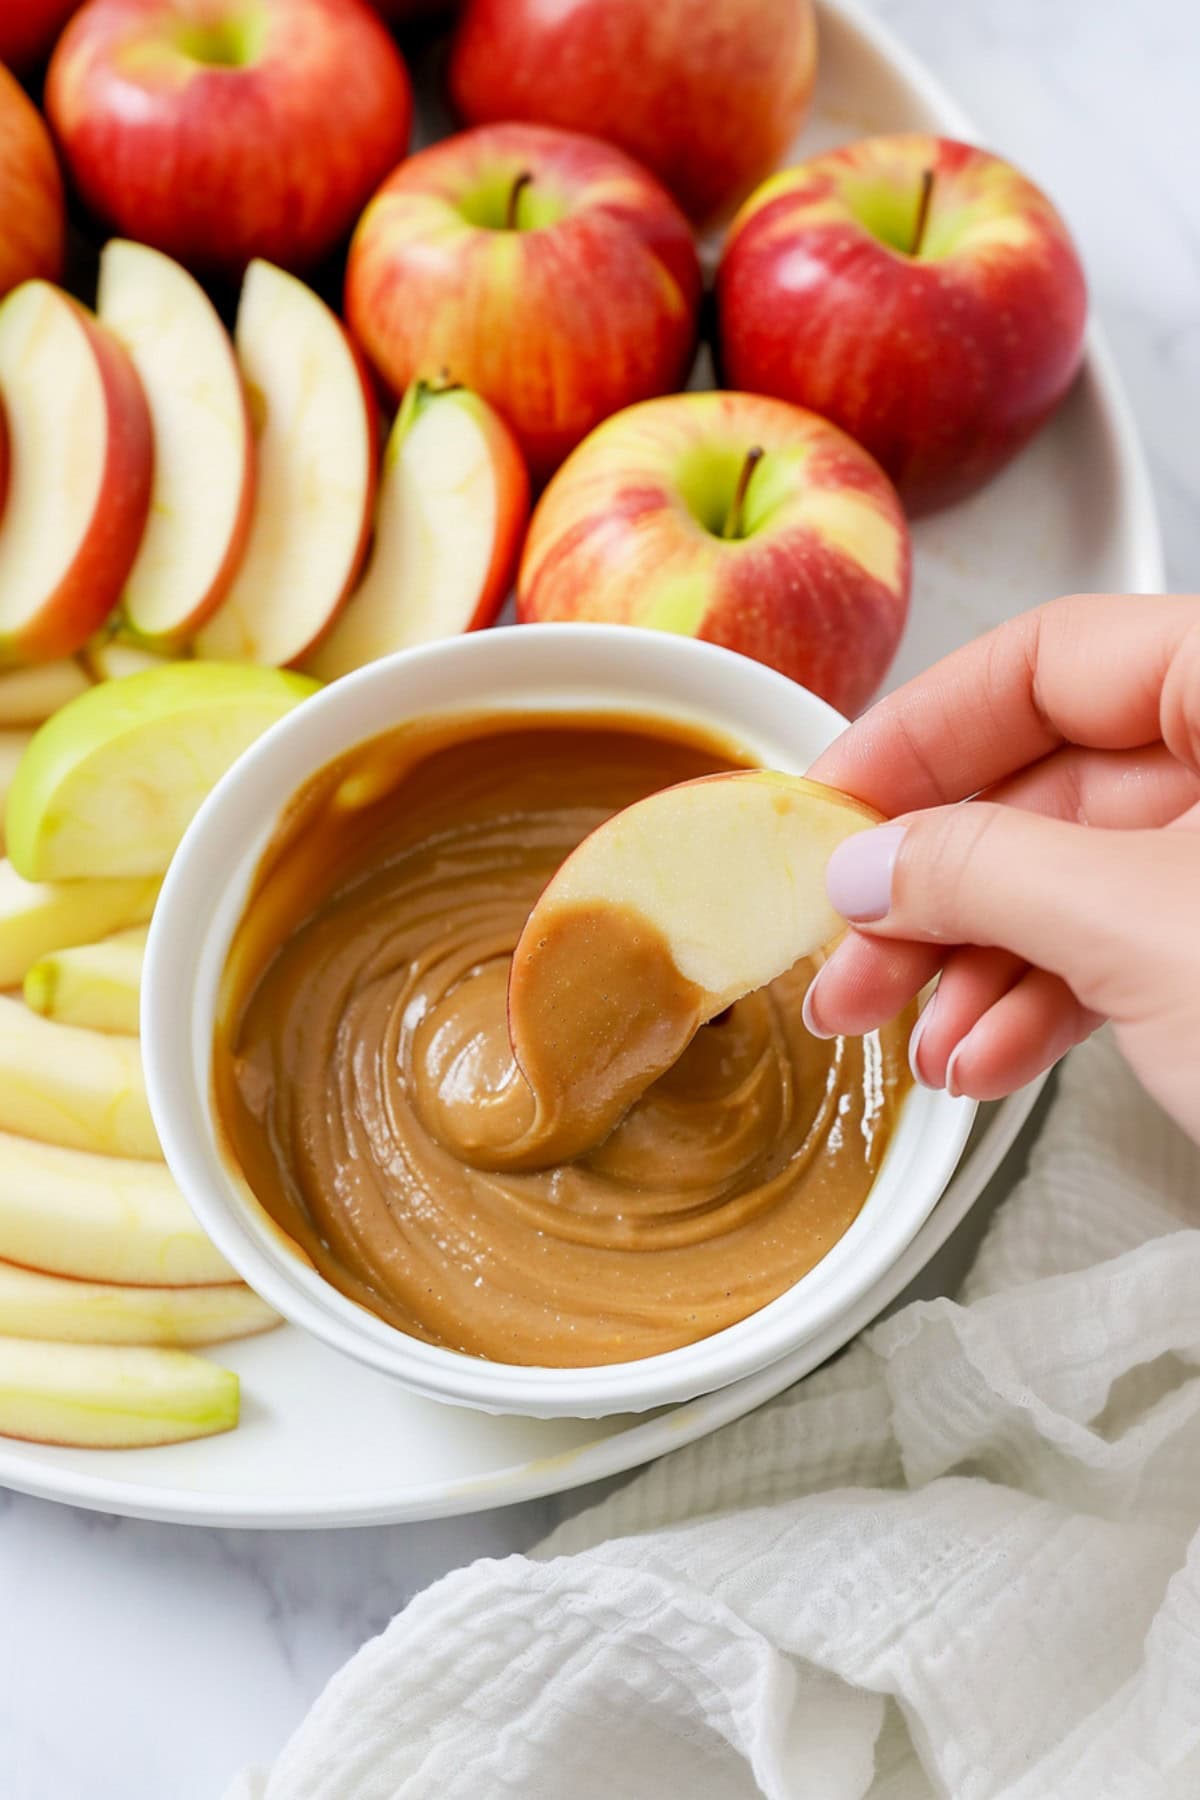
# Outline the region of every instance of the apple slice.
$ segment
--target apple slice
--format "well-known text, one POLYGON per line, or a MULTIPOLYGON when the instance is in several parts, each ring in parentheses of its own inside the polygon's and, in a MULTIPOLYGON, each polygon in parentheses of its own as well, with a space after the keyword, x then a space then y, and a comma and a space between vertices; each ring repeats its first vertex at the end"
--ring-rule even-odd
POLYGON ((29 280, 0 303, 0 391, 7 418, 11 463, 8 494, 0 530, 0 662, 14 663, 55 659, 77 651, 115 606, 141 540, 151 492, 153 444, 149 412, 134 367, 119 342, 74 300, 44 280, 29 280))
POLYGON ((20 985, 32 965, 51 952, 82 944, 150 918, 159 887, 158 879, 127 879, 54 883, 30 883, 20 876, 8 860, 0 861, 0 989, 20 985))
POLYGON ((257 443, 257 492, 245 556, 225 600, 195 639, 198 656, 282 666, 298 662, 328 628, 356 580, 368 542, 375 490, 377 416, 364 365, 339 319, 303 282, 264 261, 253 261, 247 272, 236 323, 237 355, 249 395, 257 443))
POLYGON ((86 1030, 45 1020, 20 1001, 0 996, 0 1131, 20 1133, 47 1142, 100 1154, 149 1159, 162 1157, 147 1101, 138 1039, 86 1030))
POLYGON ((35 726, 43 722, 62 706, 86 690, 91 684, 89 677, 81 664, 70 657, 0 674, 0 728, 35 726))
POLYGON ((109 1345, 38 1342, 0 1337, 0 1434, 34 1442, 96 1448, 131 1448, 185 1441, 233 1429, 239 1417, 238 1376, 184 1350, 109 1345))
POLYGON ((173 645, 197 629, 216 608, 228 590, 247 544, 254 489, 254 444, 246 399, 230 339, 213 305, 196 280, 173 259, 145 245, 114 238, 101 253, 97 314, 126 349, 139 376, 149 407, 154 437, 154 478, 146 530, 123 591, 122 610, 134 630, 155 641, 173 645))
POLYGON ((0 1336, 86 1343, 198 1346, 261 1333, 281 1323, 278 1315, 243 1282, 192 1288, 113 1285, 62 1277, 0 1261, 0 1336))
POLYGON ((101 633, 89 641, 83 653, 84 659, 96 681, 117 680, 163 667, 172 660, 169 655, 121 636, 101 633))
POLYGON ((14 778, 7 809, 8 850, 16 868, 30 880, 163 875, 194 813, 216 782, 252 741, 318 686, 300 674, 240 666, 180 662, 95 686, 58 713, 38 731, 14 778))
POLYGON ((140 989, 147 929, 143 927, 116 933, 100 942, 65 948, 40 959, 28 969, 24 982, 25 1004, 43 1016, 65 1023, 118 1034, 138 1035, 140 1027, 140 989))
POLYGON ((392 429, 383 461, 371 557, 363 580, 308 665, 322 680, 331 680, 393 651, 487 626, 495 617, 511 584, 528 514, 529 480, 514 437, 484 399, 462 387, 435 388, 419 383, 410 388, 392 429))
POLYGON ((824 872, 833 849, 847 837, 880 822, 877 814, 857 801, 800 777, 758 770, 719 775, 667 788, 613 816, 583 841, 552 878, 531 913, 514 952, 509 985, 509 1028, 514 1052, 537 1101, 536 1142, 515 1152, 521 1163, 577 1153, 604 1138, 639 1093, 676 1060, 701 1024, 831 942, 845 926, 825 896, 824 872))
POLYGON ((17 770, 32 738, 32 730, 0 730, 0 855, 5 849, 5 820, 8 796, 17 770))
POLYGON ((0 1258, 64 1276, 101 1282, 171 1287, 231 1283, 237 1274, 203 1232, 164 1164, 85 1152, 0 1132, 0 1258))

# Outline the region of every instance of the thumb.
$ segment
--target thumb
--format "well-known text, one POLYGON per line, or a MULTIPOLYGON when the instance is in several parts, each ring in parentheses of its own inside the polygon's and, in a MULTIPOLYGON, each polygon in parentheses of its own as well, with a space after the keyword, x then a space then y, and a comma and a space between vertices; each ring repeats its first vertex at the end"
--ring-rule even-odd
POLYGON ((1200 936, 1195 927, 1195 897, 1200 891, 1200 833, 1185 831, 1109 831, 1063 822, 1001 805, 975 802, 917 814, 854 836, 839 845, 828 865, 827 888, 833 907, 870 936, 1004 949, 1062 978, 1086 1007, 1130 1023, 1178 996, 1182 985, 1200 988, 1200 936))

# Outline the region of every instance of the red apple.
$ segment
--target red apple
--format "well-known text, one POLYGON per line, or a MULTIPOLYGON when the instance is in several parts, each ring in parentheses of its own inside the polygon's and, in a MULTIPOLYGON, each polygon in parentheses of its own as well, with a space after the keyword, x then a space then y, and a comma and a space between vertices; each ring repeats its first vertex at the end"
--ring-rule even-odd
POLYGON ((375 185, 406 151, 411 120, 411 90, 401 57, 379 19, 359 0, 175 0, 89 0, 67 28, 52 57, 47 82, 47 109, 81 194, 93 210, 131 237, 164 251, 195 270, 240 272, 255 255, 293 269, 313 264, 345 235, 375 185))
POLYGON ((574 133, 512 123, 463 133, 415 156, 388 178, 363 215, 351 245, 346 281, 347 320, 388 386, 398 395, 414 380, 447 376, 488 399, 511 425, 536 477, 545 476, 600 420, 630 402, 681 386, 693 355, 701 281, 697 256, 686 221, 661 186, 617 149, 574 133))
POLYGON ((0 60, 0 296, 31 277, 57 278, 61 270, 64 250, 64 208, 62 182, 51 141, 37 110, 0 60))
POLYGON ((579 129, 615 143, 653 170, 697 222, 727 210, 779 162, 801 125, 813 86, 818 48, 810 0, 567 0, 468 0, 454 43, 450 67, 450 93, 461 115, 472 124, 520 118, 579 129))
POLYGON ((721 368, 729 383, 812 407, 841 425, 869 449, 895 481, 910 512, 926 511, 973 492, 1009 460, 1060 403, 1081 363, 1087 293, 1080 262, 1063 222, 1046 197, 1018 171, 986 152, 954 141, 916 134, 868 139, 822 155, 767 181, 735 218, 717 275, 721 368))
POLYGON ((151 418, 134 368, 121 344, 80 305, 49 283, 33 280, 13 291, 0 306, 0 386, 10 434, 10 488, 0 528, 0 664, 56 659, 78 650, 114 608, 140 543, 149 504, 153 465, 151 418))
POLYGON ((779 401, 731 391, 682 394, 637 405, 607 421, 580 446, 554 478, 535 510, 518 578, 518 616, 522 622, 586 620, 647 626, 712 641, 771 665, 850 714, 869 700, 887 670, 905 623, 910 585, 910 547, 902 507, 889 481, 866 452, 823 418, 779 401))
POLYGON ((0 0, 0 62, 11 68, 24 70, 38 64, 49 54, 54 42, 69 16, 78 8, 81 0, 0 0))

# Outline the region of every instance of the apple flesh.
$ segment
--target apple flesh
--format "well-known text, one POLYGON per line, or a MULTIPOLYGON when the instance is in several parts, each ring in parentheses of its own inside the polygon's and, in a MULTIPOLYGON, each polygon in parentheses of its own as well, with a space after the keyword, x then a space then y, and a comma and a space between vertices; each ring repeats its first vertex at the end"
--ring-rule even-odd
POLYGON ((5 832, 4 825, 8 796, 16 772, 32 738, 32 730, 5 729, 0 731, 0 855, 5 849, 5 832))
POLYGON ((128 237, 163 251, 195 270, 237 275, 257 256, 294 269, 310 266, 331 251, 348 232, 372 190, 405 153, 411 121, 411 91, 402 58, 379 20, 358 0, 205 0, 92 0, 69 24, 52 56, 46 87, 47 112, 81 195, 93 211, 128 237))
POLYGON ((722 255, 716 283, 721 365, 729 383, 809 406, 839 424, 873 454, 894 480, 910 513, 929 511, 977 490, 1022 447, 1062 400, 1081 363, 1087 304, 1084 274, 1065 225, 1045 195, 1009 164, 964 143, 916 134, 868 139, 825 154, 769 179, 737 215, 722 255))
POLYGON ((132 879, 33 884, 23 879, 8 860, 0 861, 0 989, 19 986, 34 963, 51 952, 82 944, 150 918, 160 883, 155 879, 132 879))
POLYGON ((537 126, 506 124, 464 133, 413 156, 385 182, 362 216, 351 245, 346 277, 346 318, 386 385, 398 396, 416 379, 450 379, 482 395, 510 424, 536 479, 542 480, 586 433, 618 407, 681 386, 693 357, 701 282, 697 255, 686 221, 663 188, 621 152, 591 138, 537 126))
POLYGON ((40 1015, 64 1023, 120 1034, 138 1035, 140 1030, 140 993, 147 929, 143 927, 114 933, 102 941, 59 950, 38 960, 27 969, 23 988, 26 1004, 40 1015))
POLYGON ((59 658, 79 649, 115 606, 140 543, 149 504, 153 465, 153 444, 149 413, 135 370, 122 346, 74 300, 44 281, 28 281, 0 303, 0 392, 7 419, 11 461, 8 496, 0 525, 0 665, 59 658))
MULTIPOLYGON (((3 53, 7 23, 0 15, 0 297, 30 278, 57 279, 62 270, 65 244, 65 220, 62 182, 50 137, 34 105, 4 64, 17 61, 3 53)), ((3 496, 3 483, 0 479, 0 501, 3 496)))
POLYGON ((43 722, 62 706, 86 690, 92 684, 82 665, 74 659, 67 658, 0 674, 0 728, 35 726, 43 722))
POLYGON ((8 852, 17 870, 29 881, 162 876, 202 800, 246 747, 318 685, 307 676, 243 666, 179 662, 95 686, 57 713, 36 735, 16 774, 7 803, 8 852))
POLYGON ((575 129, 613 142, 653 172, 699 224, 727 210, 781 160, 803 123, 816 73, 817 47, 812 0, 727 0, 705 7, 688 0, 574 0, 568 5, 547 5, 544 0, 468 0, 453 43, 449 75, 452 100, 464 120, 477 125, 499 120, 527 120, 575 129))
POLYGON ((141 643, 126 638, 119 633, 112 635, 103 632, 90 640, 83 653, 83 659, 95 681, 119 680, 133 674, 139 674, 164 667, 173 660, 167 653, 152 649, 141 643))
POLYGON ((192 276, 172 259, 143 245, 115 239, 101 253, 97 315, 125 347, 138 374, 150 411, 154 442, 153 488, 146 528, 123 591, 122 611, 131 628, 146 638, 169 645, 178 644, 215 610, 230 586, 247 542, 254 488, 254 444, 247 405, 231 342, 210 300, 192 276))
POLYGON ((113 1285, 67 1278, 0 1262, 0 1336, 64 1342, 175 1346, 201 1346, 261 1333, 280 1324, 279 1316, 242 1283, 186 1288, 113 1285))
POLYGON ((90 1031, 44 1020, 19 1001, 0 996, 0 1131, 20 1133, 49 1143, 102 1155, 152 1159, 162 1157, 147 1101, 138 1040, 90 1031))
POLYGON ((518 578, 518 617, 524 622, 585 620, 646 626, 694 636, 754 657, 800 682, 844 712, 854 713, 873 695, 895 652, 907 615, 912 555, 902 508, 890 483, 866 453, 823 418, 773 400, 733 392, 690 393, 645 403, 611 418, 581 445, 550 483, 533 516, 518 578))
POLYGON ((397 417, 384 454, 371 556, 365 575, 333 629, 310 660, 310 672, 326 682, 391 652, 490 625, 510 586, 528 514, 528 476, 511 433, 488 403, 463 388, 438 389, 415 383, 397 417))
POLYGON ((132 1448, 186 1441, 233 1429, 239 1418, 238 1376, 184 1350, 32 1341, 0 1337, 0 1435, 42 1443, 94 1448, 132 1448))
POLYGON ((299 661, 326 632, 357 579, 368 544, 376 479, 376 421, 374 401, 362 362, 339 320, 306 285, 268 263, 254 262, 246 275, 236 326, 237 355, 250 396, 257 438, 258 488, 245 555, 223 603, 195 638, 199 657, 282 666, 299 661))
POLYGON ((232 1283, 237 1274, 206 1237, 163 1163, 86 1152, 0 1132, 0 1256, 15 1263, 77 1279, 124 1284, 179 1287, 232 1283))

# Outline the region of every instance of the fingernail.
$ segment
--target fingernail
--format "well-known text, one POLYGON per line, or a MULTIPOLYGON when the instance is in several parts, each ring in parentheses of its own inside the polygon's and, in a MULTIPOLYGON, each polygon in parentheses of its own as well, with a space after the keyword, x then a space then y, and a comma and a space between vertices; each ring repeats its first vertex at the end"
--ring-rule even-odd
POLYGON ((913 1076, 917 1083, 925 1088, 934 1089, 936 1084, 926 1078, 921 1072, 918 1060, 920 1047, 937 1000, 936 989, 923 1009, 910 1035, 908 1050, 909 1065, 913 1076))
POLYGON ((955 1048, 948 1059, 946 1072, 945 1089, 948 1096, 952 1098, 962 1097, 962 1091, 958 1084, 957 1077, 957 1066, 968 1039, 964 1038, 955 1048))
POLYGON ((857 922, 869 922, 883 918, 890 909, 893 871, 906 828, 901 825, 886 825, 854 834, 837 846, 830 859, 826 875, 827 894, 832 905, 844 918, 857 922))
POLYGON ((837 1034, 825 1029, 820 1022, 815 1009, 815 1000, 824 969, 814 976, 805 995, 802 1007, 802 1021, 809 1034, 822 1040, 831 1038, 837 1034))

